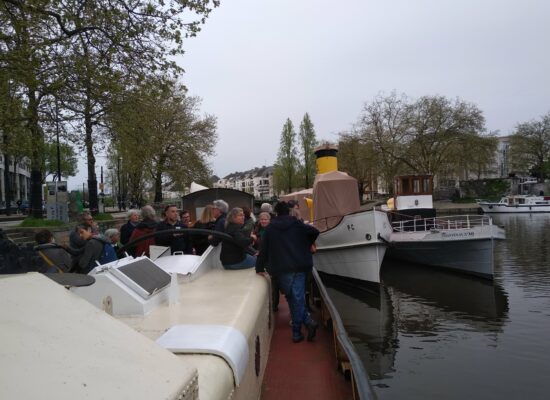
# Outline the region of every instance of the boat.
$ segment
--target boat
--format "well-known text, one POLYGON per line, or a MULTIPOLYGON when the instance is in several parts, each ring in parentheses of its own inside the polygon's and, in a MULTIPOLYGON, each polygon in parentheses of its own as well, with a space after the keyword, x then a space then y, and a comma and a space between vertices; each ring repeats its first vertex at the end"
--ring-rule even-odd
POLYGON ((396 196, 388 201, 387 206, 383 207, 392 226, 386 257, 429 266, 438 267, 491 279, 493 278, 494 253, 494 242, 505 238, 505 233, 503 229, 494 224, 490 216, 476 215, 459 215, 437 216, 432 198, 433 179, 432 175, 409 175, 396 177, 396 196))
POLYGON ((311 223, 321 231, 316 242, 316 252, 313 257, 315 268, 320 272, 330 275, 354 279, 377 285, 380 281, 380 269, 387 247, 387 241, 391 232, 391 227, 384 212, 372 209, 362 210, 360 206, 357 180, 344 172, 338 171, 336 155, 338 147, 326 143, 315 149, 317 168, 318 172, 313 185, 313 197, 311 202, 313 215, 311 223))
MULTIPOLYGON (((87 398, 178 399, 258 399, 264 396, 265 378, 270 362, 270 347, 275 328, 269 279, 255 273, 253 269, 227 271, 220 265, 219 247, 209 247, 202 256, 179 255, 157 249, 158 259, 128 256, 93 269, 88 275, 27 273, 0 276, 0 326, 0 339, 4 345, 0 349, 0 398, 28 398, 41 397, 63 399, 87 398)), ((326 346, 333 350, 334 362, 345 362, 353 378, 347 382, 348 392, 361 399, 371 398, 368 379, 351 345, 341 338, 346 335, 338 330, 338 337, 325 333, 326 346)), ((304 362, 315 368, 315 352, 309 352, 310 361, 302 360, 303 353, 294 351, 295 363, 304 362)), ((279 322, 280 336, 287 338, 288 346, 294 349, 287 323, 279 322)), ((272 364, 270 370, 287 369, 286 364, 272 364)), ((321 374, 316 377, 330 382, 333 377, 321 374)), ((270 384, 271 389, 280 385, 280 380, 270 384)), ((295 383, 303 387, 303 380, 295 383)), ((343 373, 338 377, 345 381, 343 373)), ((336 315, 327 318, 337 319, 336 315)))
POLYGON ((499 202, 492 202, 485 200, 479 200, 478 203, 484 213, 546 213, 550 212, 550 196, 518 195, 509 195, 501 198, 499 202))

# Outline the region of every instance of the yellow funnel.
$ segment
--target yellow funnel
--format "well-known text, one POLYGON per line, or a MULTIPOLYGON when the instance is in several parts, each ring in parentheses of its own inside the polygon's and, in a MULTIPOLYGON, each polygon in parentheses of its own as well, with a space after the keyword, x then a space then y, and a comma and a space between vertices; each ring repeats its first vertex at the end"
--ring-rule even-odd
POLYGON ((314 149, 314 153, 316 157, 317 174, 321 174, 338 170, 337 160, 336 156, 338 149, 334 144, 326 143, 314 149))

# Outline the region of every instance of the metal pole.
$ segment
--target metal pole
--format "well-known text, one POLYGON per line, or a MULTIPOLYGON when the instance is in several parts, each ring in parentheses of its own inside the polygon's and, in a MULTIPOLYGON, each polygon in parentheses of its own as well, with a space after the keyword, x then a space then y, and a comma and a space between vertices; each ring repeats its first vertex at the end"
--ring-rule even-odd
POLYGON ((59 121, 58 106, 57 97, 55 101, 56 113, 56 131, 57 151, 57 181, 61 181, 61 169, 60 152, 59 131, 59 121))
POLYGON ((117 173, 118 189, 117 193, 118 205, 118 210, 121 211, 121 201, 122 203, 121 194, 121 190, 120 171, 120 165, 121 159, 122 158, 118 157, 117 162, 117 173))

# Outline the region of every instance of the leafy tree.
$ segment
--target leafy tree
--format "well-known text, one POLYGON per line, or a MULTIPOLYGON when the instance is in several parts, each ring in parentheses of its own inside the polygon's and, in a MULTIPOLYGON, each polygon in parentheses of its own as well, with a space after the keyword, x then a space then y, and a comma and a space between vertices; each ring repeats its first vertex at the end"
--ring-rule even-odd
MULTIPOLYGON (((77 157, 73 147, 71 145, 64 143, 60 143, 59 147, 60 153, 60 165, 61 175, 66 177, 75 176, 78 172, 77 163, 77 157)), ((46 143, 44 147, 45 152, 44 155, 44 159, 45 165, 43 170, 44 172, 44 181, 46 181, 49 175, 56 175, 58 170, 57 159, 57 143, 46 143)))
MULTIPOLYGON (((0 71, 0 151, 3 155, 4 187, 4 197, 7 205, 17 197, 15 192, 15 184, 9 172, 10 167, 15 165, 30 153, 31 143, 28 133, 24 126, 24 106, 16 86, 4 69, 0 71)), ((5 212, 10 213, 10 209, 8 206, 5 212)))
POLYGON ((308 188, 312 187, 315 174, 315 156, 313 151, 317 144, 314 126, 308 114, 306 112, 300 125, 299 137, 300 149, 300 154, 302 158, 301 171, 304 181, 304 187, 308 188))
POLYGON ((534 177, 541 181, 550 176, 548 169, 548 164, 550 161, 550 112, 537 120, 518 124, 516 134, 512 135, 510 139, 510 157, 513 168, 520 170, 529 170, 534 177))
POLYGON ((450 153, 448 158, 449 168, 449 173, 453 172, 467 180, 470 172, 474 173, 477 179, 481 179, 482 175, 493 162, 497 148, 498 140, 494 134, 484 135, 466 134, 459 138, 457 144, 450 153))
POLYGON ((442 96, 424 96, 414 103, 409 114, 408 127, 411 138, 406 150, 406 156, 402 159, 414 172, 438 174, 447 163, 450 156, 462 137, 469 135, 479 135, 484 129, 484 118, 481 110, 476 106, 458 99, 453 102, 442 96))
POLYGON ((366 190, 374 193, 377 189, 377 178, 379 171, 377 167, 380 158, 374 148, 373 143, 364 141, 358 133, 341 133, 339 140, 338 162, 339 166, 339 170, 346 172, 351 176, 357 179, 360 201, 362 201, 362 196, 366 190))
POLYGON ((282 131, 280 141, 280 148, 278 152, 277 160, 274 166, 274 186, 276 191, 284 191, 287 193, 291 193, 296 184, 296 182, 298 167, 298 159, 295 141, 296 137, 292 121, 288 118, 287 118, 282 131))
POLYGON ((386 189, 390 192, 394 189, 392 184, 394 177, 401 172, 406 161, 407 147, 412 138, 409 126, 411 107, 409 99, 404 95, 398 96, 394 92, 386 97, 379 95, 370 103, 365 104, 355 129, 360 134, 364 142, 370 144, 372 149, 380 156, 377 171, 387 185, 386 189))
POLYGON ((162 84, 148 82, 138 89, 128 94, 122 103, 115 107, 111 116, 113 131, 116 137, 115 148, 117 154, 122 157, 124 173, 128 172, 133 194, 141 189, 137 184, 134 170, 144 170, 153 184, 156 202, 162 201, 162 187, 181 188, 188 187, 192 181, 206 181, 211 172, 206 159, 213 154, 214 144, 217 138, 216 129, 216 118, 210 115, 200 116, 199 111, 201 102, 200 98, 187 96, 184 89, 174 82, 166 81, 162 84))
POLYGON ((0 4, 0 67, 15 71, 15 78, 25 93, 27 126, 31 134, 34 145, 31 157, 31 202, 37 218, 42 217, 41 206, 42 147, 44 139, 40 121, 40 110, 43 100, 56 94, 63 85, 68 69, 63 61, 70 58, 71 53, 79 45, 85 45, 94 60, 100 55, 117 61, 112 63, 105 63, 102 68, 92 68, 98 64, 88 63, 79 71, 83 84, 82 98, 88 99, 88 103, 83 104, 85 143, 87 147, 90 194, 93 202, 96 197, 95 161, 90 137, 95 109, 92 103, 97 99, 88 92, 96 87, 92 83, 97 76, 114 76, 105 72, 111 69, 133 76, 138 80, 144 76, 161 71, 181 72, 171 57, 183 52, 183 38, 196 35, 202 24, 219 1, 199 0, 119 0, 115 1, 95 0, 84 2, 73 0, 54 2, 39 0, 18 1, 14 0, 2 0, 0 4))

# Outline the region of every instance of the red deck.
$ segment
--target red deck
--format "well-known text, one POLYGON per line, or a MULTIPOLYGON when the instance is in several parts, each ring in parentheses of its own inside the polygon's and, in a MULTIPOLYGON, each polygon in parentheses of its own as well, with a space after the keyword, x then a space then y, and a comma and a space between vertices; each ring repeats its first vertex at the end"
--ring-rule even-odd
POLYGON ((299 343, 293 343, 291 337, 290 314, 287 302, 282 295, 278 313, 274 313, 275 330, 272 339, 269 357, 264 379, 261 400, 279 399, 292 400, 296 399, 303 400, 315 399, 320 400, 342 400, 353 399, 351 384, 337 368, 337 364, 332 332, 321 324, 319 312, 313 313, 313 318, 320 322, 315 339, 311 342, 303 341, 299 343))

